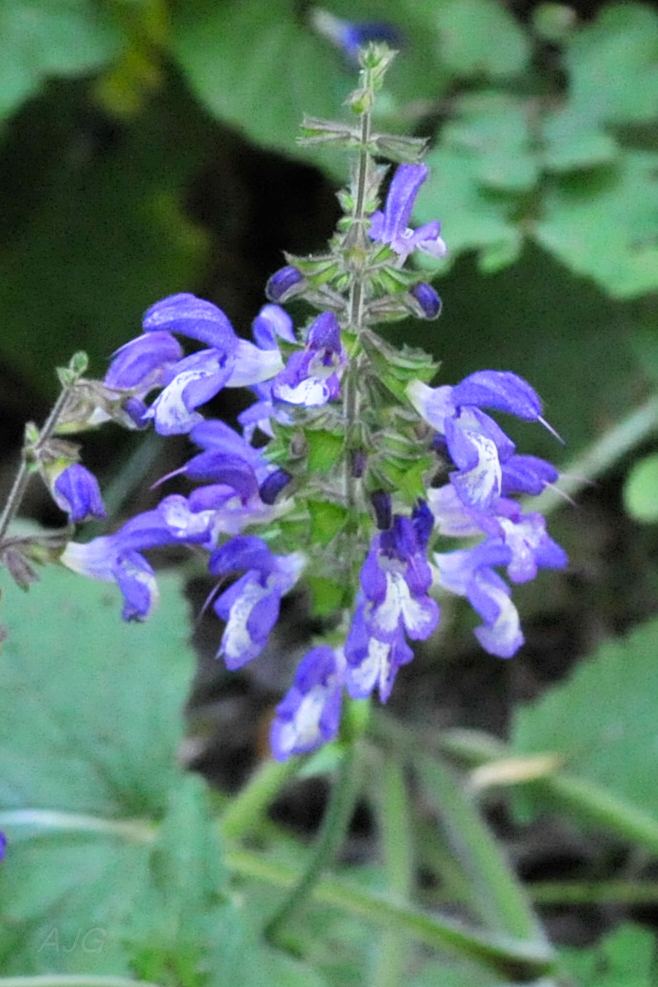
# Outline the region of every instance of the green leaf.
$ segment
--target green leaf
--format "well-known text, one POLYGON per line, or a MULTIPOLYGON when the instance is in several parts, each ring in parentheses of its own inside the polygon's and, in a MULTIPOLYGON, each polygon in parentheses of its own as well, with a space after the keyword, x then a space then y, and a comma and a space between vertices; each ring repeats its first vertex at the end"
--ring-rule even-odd
POLYGON ((181 775, 174 760, 182 735, 181 710, 195 661, 187 645, 188 616, 178 577, 160 573, 161 607, 145 625, 127 625, 120 620, 117 589, 52 568, 26 598, 10 585, 1 594, 8 634, 2 650, 3 687, 0 698, 3 732, 0 747, 0 824, 8 836, 8 853, 0 871, 1 922, 9 933, 0 944, 0 963, 5 974, 87 973, 143 976, 169 987, 219 987, 227 983, 246 986, 262 979, 258 945, 240 910, 229 900, 216 823, 209 813, 202 781, 181 775))
POLYGON ((486 91, 468 95, 459 101, 459 110, 455 119, 445 125, 441 132, 442 145, 457 150, 471 162, 473 180, 485 187, 513 192, 526 192, 537 183, 539 176, 539 164, 529 127, 529 115, 527 101, 502 93, 486 91))
POLYGON ((451 0, 436 7, 440 51, 445 64, 458 76, 474 76, 502 77, 519 73, 525 68, 530 56, 529 40, 517 22, 501 3, 490 0, 451 0))
POLYGON ((343 602, 345 594, 345 587, 325 577, 319 576, 308 576, 306 582, 312 595, 312 614, 319 617, 330 616, 336 612, 343 602))
POLYGON ((585 120, 620 124, 644 122, 658 118, 658 16, 648 5, 630 2, 603 6, 595 21, 573 35, 565 57, 565 64, 570 76, 570 99, 574 108, 585 120))
MULTIPOLYGON (((172 52, 197 96, 212 114, 244 132, 251 141, 326 167, 331 173, 346 176, 349 167, 344 153, 295 144, 303 115, 354 122, 342 105, 357 83, 357 69, 330 42, 316 33, 309 18, 293 0, 280 0, 275 4, 263 4, 261 0, 198 0, 193 4, 176 4, 173 11, 172 52)), ((449 79, 436 42, 432 10, 419 10, 413 0, 378 0, 377 19, 399 27, 403 40, 403 52, 393 65, 378 105, 386 113, 385 124, 408 130, 407 111, 402 101, 433 99, 446 88, 449 79)), ((353 22, 372 20, 372 6, 364 0, 335 0, 330 12, 353 22)))
MULTIPOLYGON (((564 757, 565 772, 603 787, 613 795, 653 815, 658 815, 658 789, 646 782, 655 772, 655 717, 654 696, 658 687, 658 619, 646 623, 626 637, 605 641, 590 660, 578 666, 568 681, 555 687, 536 703, 519 708, 514 718, 512 737, 514 749, 519 753, 554 752, 564 757)), ((529 787, 526 795, 534 809, 541 805, 529 787)))
POLYGON ((655 523, 658 519, 658 454, 654 453, 645 457, 633 464, 625 481, 623 491, 624 504, 627 511, 635 520, 647 523, 655 523))
POLYGON ((0 6, 0 119, 10 114, 26 99, 38 91, 45 79, 51 76, 65 76, 98 71, 120 52, 122 45, 121 34, 102 5, 86 0, 59 0, 56 4, 43 0, 5 0, 0 6))
POLYGON ((30 594, 22 594, 2 575, 2 608, 8 635, 1 654, 3 687, 1 692, 3 732, 0 741, 0 803, 3 808, 25 807, 91 814, 110 819, 157 818, 163 815, 169 791, 179 778, 174 755, 182 733, 181 711, 195 662, 187 644, 188 613, 176 578, 164 574, 159 580, 163 600, 150 621, 142 624, 125 624, 120 617, 120 593, 116 586, 92 581, 60 569, 48 569, 30 594))
MULTIPOLYGON (((173 20, 172 43, 173 53, 198 98, 216 117, 243 130, 251 140, 268 147, 279 149, 288 155, 300 154, 307 159, 311 151, 296 149, 295 143, 304 112, 312 112, 315 117, 331 118, 338 112, 351 87, 351 78, 343 72, 334 52, 297 17, 292 2, 284 0, 276 4, 265 5, 259 0, 229 0, 220 4, 213 0, 199 0, 195 3, 177 4, 172 12, 173 20)), ((319 158, 320 152, 313 149, 313 158, 319 158)))
POLYGON ((570 103, 564 108, 546 116, 543 122, 543 138, 545 145, 542 158, 546 170, 559 172, 584 169, 603 164, 608 164, 619 156, 619 148, 613 137, 604 131, 592 126, 588 126, 581 113, 570 103))
POLYGON ((655 982, 655 937, 652 931, 630 923, 626 923, 592 947, 585 949, 564 948, 559 952, 568 972, 578 979, 579 987, 651 987, 655 982))
POLYGON ((534 226, 534 236, 540 244, 553 253, 574 272, 587 275, 601 285, 608 294, 621 298, 634 297, 658 288, 658 210, 651 205, 658 200, 658 155, 647 152, 623 152, 614 166, 555 179, 547 189, 543 201, 543 219, 534 226))

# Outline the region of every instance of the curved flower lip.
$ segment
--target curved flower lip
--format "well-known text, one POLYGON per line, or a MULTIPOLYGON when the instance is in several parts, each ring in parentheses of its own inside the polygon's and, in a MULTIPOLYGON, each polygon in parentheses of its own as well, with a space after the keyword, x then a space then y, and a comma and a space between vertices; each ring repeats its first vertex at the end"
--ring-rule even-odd
POLYGON ((146 419, 153 418, 157 433, 164 435, 184 434, 189 432, 202 421, 202 416, 194 409, 210 400, 225 386, 232 372, 232 362, 226 363, 219 350, 209 349, 192 354, 181 361, 169 370, 170 380, 144 415, 146 419))
POLYGON ((252 333, 257 346, 261 349, 277 349, 277 335, 289 343, 296 343, 292 320, 286 311, 276 304, 269 304, 262 307, 252 326, 252 333))
POLYGON ((217 349, 226 354, 231 352, 237 347, 238 339, 226 315, 215 305, 190 293, 179 293, 167 297, 149 308, 142 319, 144 332, 163 331, 185 335, 217 349))
POLYGON ((109 388, 124 389, 139 388, 143 395, 161 383, 167 369, 180 360, 183 354, 182 348, 178 342, 170 333, 163 331, 154 331, 139 336, 125 344, 114 352, 104 382, 109 388))

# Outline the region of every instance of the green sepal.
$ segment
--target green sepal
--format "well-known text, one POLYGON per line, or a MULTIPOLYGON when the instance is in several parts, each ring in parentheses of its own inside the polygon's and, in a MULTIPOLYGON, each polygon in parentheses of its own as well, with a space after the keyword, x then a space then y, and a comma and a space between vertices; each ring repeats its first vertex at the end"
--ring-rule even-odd
POLYGON ((311 596, 312 615, 316 617, 327 617, 332 615, 344 605, 345 586, 323 576, 307 576, 306 580, 311 596))
POLYGON ((397 398, 406 405, 409 401, 406 397, 406 385, 415 378, 427 384, 435 376, 439 366, 423 349, 404 346, 398 349, 390 345, 375 333, 369 331, 363 333, 360 338, 363 347, 381 383, 397 398))
POLYGON ((339 271, 339 262, 335 255, 331 254, 302 258, 286 253, 285 256, 287 262, 295 267, 310 281, 316 286, 331 279, 339 271))
POLYGON ((310 472, 316 472, 325 473, 335 465, 340 459, 344 449, 344 437, 325 430, 307 430, 306 435, 308 447, 308 468, 310 472))
POLYGON ((311 537, 314 544, 319 544, 324 549, 331 541, 345 526, 348 515, 347 510, 341 505, 325 501, 308 500, 307 505, 311 519, 311 537))
POLYGON ((331 144, 341 146, 348 149, 358 146, 360 139, 359 131, 344 124, 336 121, 331 121, 305 116, 300 127, 301 136, 297 138, 297 143, 301 146, 311 146, 321 144, 331 144))
POLYGON ((419 275, 415 272, 407 271, 388 266, 381 266, 375 270, 371 271, 369 276, 372 286, 379 292, 383 294, 396 294, 403 291, 407 291, 417 283, 419 275))
POLYGON ((432 465, 432 458, 426 455, 421 457, 414 463, 404 462, 391 457, 378 464, 378 469, 383 480, 389 484, 391 489, 396 490, 412 504, 417 500, 426 498, 426 485, 423 478, 432 465))
POLYGON ((428 140, 401 135, 377 134, 372 137, 368 145, 369 152, 375 155, 399 163, 420 163, 427 147, 428 140))

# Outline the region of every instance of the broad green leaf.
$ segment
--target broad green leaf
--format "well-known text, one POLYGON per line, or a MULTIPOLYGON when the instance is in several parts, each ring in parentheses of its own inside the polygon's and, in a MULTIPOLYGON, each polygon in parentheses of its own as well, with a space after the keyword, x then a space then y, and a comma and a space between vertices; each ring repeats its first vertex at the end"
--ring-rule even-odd
POLYGON ((2 358, 27 380, 50 396, 53 392, 53 367, 67 363, 73 351, 84 348, 90 355, 90 376, 103 377, 111 352, 139 332, 141 314, 150 304, 169 293, 192 288, 206 247, 205 235, 184 215, 182 199, 185 182, 207 153, 214 134, 189 97, 172 87, 166 97, 126 123, 111 123, 88 105, 86 85, 65 83, 50 87, 47 96, 28 104, 14 120, 0 153, 0 182, 3 188, 3 206, 0 218, 0 308, 3 314, 2 358))
POLYGON ((38 91, 45 79, 52 76, 66 76, 97 71, 118 54, 122 46, 121 34, 104 6, 89 0, 23 0, 3 0, 0 4, 0 119, 10 114, 28 97, 38 91))
POLYGON ((642 458, 632 466, 626 479, 623 490, 623 495, 625 507, 628 513, 636 520, 647 523, 655 523, 658 519, 658 454, 655 453, 642 458))
POLYGON ((29 594, 23 594, 2 574, 2 619, 9 631, 0 656, 3 686, 0 695, 3 729, 0 741, 0 804, 4 808, 39 808, 97 815, 105 819, 156 818, 163 815, 171 787, 176 784, 175 751, 182 732, 181 712, 195 661, 187 646, 188 614, 176 578, 164 575, 160 580, 162 601, 150 620, 142 624, 125 624, 120 618, 120 594, 116 586, 92 581, 60 569, 48 569, 29 594))
POLYGON ((595 21, 574 34, 565 56, 565 62, 570 78, 570 100, 585 121, 621 124, 643 122, 658 118, 658 15, 646 4, 629 2, 603 6, 595 21))
POLYGON ((218 118, 239 128, 253 141, 293 155, 303 113, 312 112, 315 117, 330 118, 336 115, 355 81, 342 70, 335 52, 298 17, 290 0, 268 5, 259 0, 226 0, 222 4, 212 0, 198 0, 194 3, 177 4, 173 11, 172 50, 198 98, 218 118))
POLYGON ((542 133, 544 144, 542 163, 547 170, 559 172, 584 169, 612 162, 619 154, 619 148, 613 137, 608 133, 593 126, 588 126, 582 114, 570 104, 564 108, 546 116, 543 121, 542 133))
POLYGON ((57 570, 49 570, 26 597, 13 586, 3 586, 3 617, 9 631, 0 656, 3 675, 0 714, 4 727, 0 744, 0 824, 8 836, 8 853, 0 871, 0 922, 9 933, 0 944, 0 965, 6 974, 87 973, 142 976, 168 987, 221 987, 225 983, 248 986, 262 977, 258 944, 238 908, 228 899, 217 826, 208 810, 202 781, 181 775, 174 762, 182 733, 182 707, 195 661, 187 645, 188 616, 178 577, 160 574, 161 608, 144 625, 125 625, 119 617, 118 589, 57 570))
MULTIPOLYGON (((194 3, 176 5, 173 12, 172 51, 196 95, 213 115, 244 132, 250 140, 288 155, 309 160, 344 178, 349 171, 344 153, 297 146, 296 140, 304 113, 327 119, 350 120, 350 113, 341 105, 356 85, 358 68, 316 32, 300 5, 288 0, 268 5, 259 0, 198 0, 194 3)), ((442 63, 435 32, 428 31, 429 11, 417 11, 411 0, 382 0, 377 6, 376 19, 400 29, 402 52, 389 73, 379 109, 399 129, 408 130, 406 102, 434 98, 445 89, 449 77, 442 63)), ((364 0, 336 0, 330 13, 353 22, 373 21, 373 7, 364 0)))
POLYGON ((486 91, 467 96, 459 102, 459 114, 441 130, 442 146, 456 149, 472 160, 474 180, 482 186, 509 192, 526 192, 535 185, 539 177, 539 164, 529 127, 528 105, 524 100, 501 93, 486 91))
POLYGON ((658 789, 648 781, 655 776, 657 765, 655 746, 656 721, 654 697, 658 688, 658 619, 646 623, 625 637, 606 641, 598 648, 593 657, 577 667, 569 680, 553 688, 537 702, 520 708, 514 718, 512 736, 514 749, 520 753, 551 752, 564 757, 565 772, 604 787, 613 794, 654 815, 658 815, 658 789))
POLYGON ((630 923, 626 923, 599 942, 586 949, 564 948, 560 951, 565 967, 572 976, 577 977, 580 987, 652 987, 655 982, 655 936, 652 931, 630 923))
POLYGON ((574 272, 592 277, 610 295, 622 298, 640 295, 658 288, 658 157, 654 152, 624 152, 613 166, 554 179, 543 196, 543 217, 534 228, 534 235, 539 243, 554 254, 574 272))
POLYGON ((436 18, 439 30, 440 55, 456 76, 475 76, 502 77, 515 74, 524 69, 530 56, 529 40, 518 23, 501 3, 490 0, 451 0, 437 6, 436 18))

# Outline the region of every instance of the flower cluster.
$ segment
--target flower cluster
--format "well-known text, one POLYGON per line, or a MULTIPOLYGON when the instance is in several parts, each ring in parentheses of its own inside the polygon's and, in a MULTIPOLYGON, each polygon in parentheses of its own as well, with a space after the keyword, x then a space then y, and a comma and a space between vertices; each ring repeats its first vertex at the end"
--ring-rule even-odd
MULTIPOLYGON (((239 338, 221 309, 186 292, 155 303, 144 315, 143 333, 115 353, 102 386, 137 427, 151 425, 162 435, 187 434, 198 450, 176 473, 190 483, 190 493, 166 495, 157 507, 133 518, 116 532, 83 544, 69 543, 60 560, 71 569, 117 583, 124 597, 124 619, 146 619, 157 597, 156 579, 144 552, 164 545, 187 545, 207 554, 208 572, 219 582, 212 606, 223 624, 217 655, 234 670, 260 655, 278 618, 282 596, 310 576, 319 610, 326 613, 329 599, 338 614, 331 631, 311 648, 299 665, 291 689, 276 709, 270 741, 276 758, 311 751, 338 735, 342 696, 389 698, 398 669, 414 657, 410 642, 429 639, 440 624, 439 596, 443 591, 466 597, 482 621, 475 633, 484 650, 504 658, 514 654, 524 641, 508 583, 530 580, 541 567, 559 568, 567 564, 564 552, 549 536, 539 513, 524 513, 514 495, 538 495, 558 474, 546 461, 520 453, 489 412, 501 412, 545 425, 539 397, 526 381, 508 371, 478 370, 455 386, 429 386, 437 368, 426 354, 408 348, 397 352, 373 327, 410 314, 435 319, 441 307, 437 293, 406 263, 416 250, 441 258, 446 251, 438 221, 414 230, 409 226, 414 200, 429 172, 419 160, 404 160, 396 170, 381 210, 378 194, 384 171, 369 157, 372 144, 410 154, 408 146, 371 134, 363 148, 365 164, 342 199, 346 213, 327 257, 293 258, 268 281, 269 299, 252 326, 253 342, 239 338), (222 422, 205 418, 200 409, 224 387, 251 387, 255 401, 239 418, 241 434, 222 422), (301 297, 318 312, 296 328, 279 302, 301 297), (178 337, 192 341, 193 351, 186 353, 178 337), (460 547, 448 551, 449 539, 462 539, 460 547)), ((54 486, 75 520, 102 513, 101 501, 80 471, 73 466, 54 486)), ((374 55, 354 102, 362 116, 371 110, 362 92, 375 87, 374 55)))

